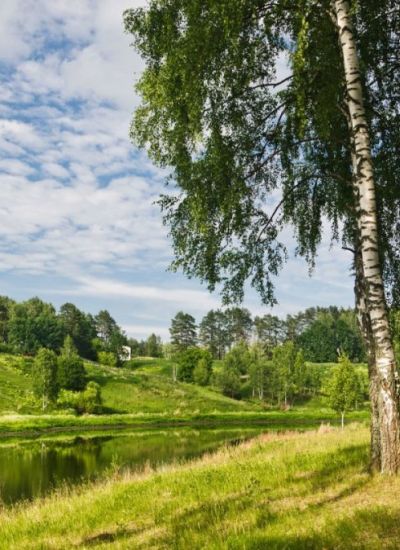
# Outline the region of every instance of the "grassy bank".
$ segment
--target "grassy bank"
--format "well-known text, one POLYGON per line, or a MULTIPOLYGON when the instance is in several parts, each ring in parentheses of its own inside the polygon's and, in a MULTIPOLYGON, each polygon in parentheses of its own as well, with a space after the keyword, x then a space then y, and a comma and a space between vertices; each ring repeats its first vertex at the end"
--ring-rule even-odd
MULTIPOLYGON (((301 409, 297 410, 288 411, 258 412, 216 412, 199 414, 171 415, 167 413, 139 414, 88 415, 78 416, 64 414, 44 415, 6 415, 0 416, 0 436, 33 435, 44 433, 57 432, 80 431, 111 428, 138 428, 192 426, 196 427, 206 426, 231 425, 242 426, 248 424, 260 424, 272 429, 283 430, 292 429, 308 429, 317 427, 322 423, 339 424, 339 418, 332 411, 326 410, 301 409)), ((347 420, 351 421, 368 421, 368 411, 352 412, 347 420)))
POLYGON ((282 548, 305 549, 398 548, 400 533, 400 505, 398 499, 400 479, 369 475, 366 466, 368 459, 368 429, 354 425, 343 432, 336 430, 323 433, 268 435, 234 448, 227 448, 192 463, 137 475, 115 476, 105 482, 55 494, 45 500, 3 511, 0 515, 0 548, 106 548, 247 549, 282 548))

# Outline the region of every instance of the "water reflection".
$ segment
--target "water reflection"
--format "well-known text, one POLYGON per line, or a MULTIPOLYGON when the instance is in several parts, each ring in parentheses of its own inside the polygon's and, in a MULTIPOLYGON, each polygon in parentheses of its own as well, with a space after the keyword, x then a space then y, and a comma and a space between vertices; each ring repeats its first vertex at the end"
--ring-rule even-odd
POLYGON ((26 440, 15 443, 3 443, 0 447, 0 500, 6 504, 11 504, 24 499, 32 499, 46 494, 63 483, 74 484, 97 477, 113 468, 141 470, 147 463, 153 466, 178 460, 185 460, 199 456, 207 451, 213 450, 225 443, 236 444, 263 431, 261 428, 226 429, 214 429, 196 430, 190 429, 138 432, 119 432, 115 434, 90 435, 51 439, 26 440))

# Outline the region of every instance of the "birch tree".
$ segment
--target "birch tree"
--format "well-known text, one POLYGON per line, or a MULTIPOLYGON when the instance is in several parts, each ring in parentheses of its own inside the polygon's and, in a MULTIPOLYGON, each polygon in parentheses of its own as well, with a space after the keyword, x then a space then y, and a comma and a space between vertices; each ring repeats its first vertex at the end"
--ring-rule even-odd
POLYGON ((286 260, 287 251, 279 236, 282 228, 291 223, 297 240, 297 252, 313 267, 324 228, 330 223, 333 238, 353 252, 356 283, 356 303, 369 354, 373 426, 372 449, 373 465, 384 472, 395 473, 399 468, 399 415, 396 396, 396 373, 384 293, 395 300, 399 273, 400 205, 400 122, 398 90, 400 75, 397 47, 400 34, 400 8, 396 0, 350 2, 343 0, 199 0, 151 0, 147 8, 125 12, 125 25, 147 65, 137 87, 142 99, 132 125, 132 137, 158 165, 171 168, 170 184, 176 189, 160 199, 165 223, 169 226, 175 252, 173 267, 207 282, 210 289, 221 288, 224 302, 241 301, 247 281, 258 291, 264 304, 274 304, 274 279, 286 260))

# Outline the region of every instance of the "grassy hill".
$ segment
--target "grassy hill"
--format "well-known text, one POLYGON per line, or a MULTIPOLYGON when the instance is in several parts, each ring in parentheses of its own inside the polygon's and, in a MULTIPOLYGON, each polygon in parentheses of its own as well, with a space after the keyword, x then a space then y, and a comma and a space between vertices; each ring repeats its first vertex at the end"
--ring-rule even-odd
POLYGON ((172 382, 172 365, 170 361, 163 359, 137 359, 137 368, 133 371, 123 368, 111 368, 92 363, 86 363, 86 369, 90 378, 101 385, 104 407, 111 412, 126 413, 132 413, 143 412, 147 413, 162 412, 177 415, 191 413, 208 413, 216 410, 221 411, 238 411, 261 410, 259 405, 243 401, 238 401, 224 396, 219 392, 215 390, 181 382, 172 382))
POLYGON ((366 549, 399 548, 400 532, 399 477, 373 476, 367 472, 369 431, 357 425, 343 431, 334 429, 303 434, 265 435, 235 447, 228 447, 188 464, 165 467, 160 471, 148 471, 143 474, 125 474, 81 488, 60 491, 44 499, 0 512, 0 548, 112 548, 239 549, 366 549))
MULTIPOLYGON (((179 382, 174 383, 172 379, 172 363, 164 359, 136 359, 134 369, 108 367, 86 361, 85 366, 90 380, 100 383, 105 413, 163 413, 174 415, 205 413, 216 411, 232 412, 237 411, 256 411, 262 409, 258 404, 245 401, 238 401, 224 396, 216 390, 179 382)), ((35 407, 31 397, 31 382, 29 374, 32 359, 4 354, 0 354, 0 414, 9 413, 34 413, 41 412, 35 407)))
MULTIPOLYGON (((259 423, 268 424, 271 429, 312 428, 323 422, 338 423, 338 416, 326 404, 324 398, 318 395, 303 403, 299 403, 288 411, 268 409, 257 400, 236 400, 223 396, 218 389, 172 381, 172 364, 169 360, 138 358, 132 368, 114 368, 89 362, 85 364, 89 379, 100 383, 104 410, 102 415, 87 415, 77 416, 64 410, 50 410, 43 414, 38 403, 32 397, 30 374, 32 359, 0 354, 0 433, 12 435, 59 431, 98 429, 102 427, 131 426, 169 426, 187 424, 236 424, 259 423)), ((369 413, 366 408, 348 415, 348 420, 367 420, 369 413)), ((334 365, 322 365, 324 372, 334 365)))

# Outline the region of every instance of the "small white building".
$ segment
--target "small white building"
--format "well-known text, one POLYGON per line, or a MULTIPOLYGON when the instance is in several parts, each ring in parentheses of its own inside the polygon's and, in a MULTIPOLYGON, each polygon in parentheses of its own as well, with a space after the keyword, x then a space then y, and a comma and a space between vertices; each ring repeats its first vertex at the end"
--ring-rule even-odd
POLYGON ((123 346, 122 346, 120 354, 120 360, 123 361, 127 361, 131 360, 131 347, 126 345, 125 345, 123 346))

